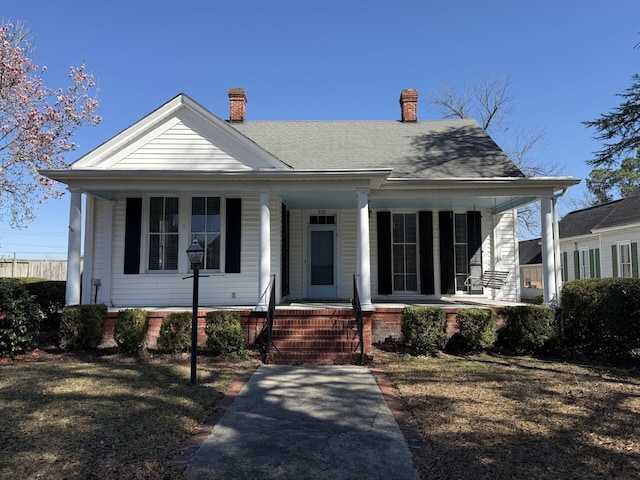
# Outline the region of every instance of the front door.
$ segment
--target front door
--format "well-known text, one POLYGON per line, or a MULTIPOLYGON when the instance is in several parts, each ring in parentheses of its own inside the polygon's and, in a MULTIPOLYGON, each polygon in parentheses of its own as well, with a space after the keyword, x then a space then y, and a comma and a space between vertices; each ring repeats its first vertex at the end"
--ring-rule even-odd
POLYGON ((336 231, 335 226, 314 226, 309 228, 308 238, 307 297, 311 299, 324 299, 337 298, 336 271, 336 231))

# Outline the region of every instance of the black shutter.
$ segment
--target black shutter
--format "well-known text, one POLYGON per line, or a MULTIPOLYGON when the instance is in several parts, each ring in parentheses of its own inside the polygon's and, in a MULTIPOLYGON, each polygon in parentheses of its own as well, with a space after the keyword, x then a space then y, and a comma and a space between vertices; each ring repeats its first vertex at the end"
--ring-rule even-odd
POLYGON ((433 266, 434 259, 433 250, 433 216, 431 211, 419 211, 419 239, 420 271, 421 285, 420 290, 422 294, 435 294, 435 286, 433 266))
MULTIPOLYGON (((469 275, 476 278, 480 278, 482 274, 482 242, 481 219, 481 213, 478 211, 468 211, 466 216, 467 226, 467 244, 469 261, 468 270, 469 275)), ((483 289, 478 283, 475 289, 472 283, 471 293, 482 293, 483 289)))
POLYGON ((241 199, 226 198, 226 230, 225 253, 225 273, 240 273, 241 269, 241 222, 242 218, 241 199))
POLYGON ((289 274, 290 252, 290 213, 286 205, 282 202, 281 209, 281 295, 284 296, 289 295, 290 291, 289 274))
POLYGON ((449 211, 439 211, 439 218, 440 244, 440 264, 441 294, 450 294, 455 293, 454 252, 453 221, 453 212, 449 211))
POLYGON ((140 269, 141 229, 142 202, 142 198, 126 198, 126 205, 125 230, 124 255, 124 274, 140 274, 140 269))
POLYGON ((391 220, 391 212, 377 212, 377 218, 378 258, 378 294, 392 294, 392 269, 391 220))

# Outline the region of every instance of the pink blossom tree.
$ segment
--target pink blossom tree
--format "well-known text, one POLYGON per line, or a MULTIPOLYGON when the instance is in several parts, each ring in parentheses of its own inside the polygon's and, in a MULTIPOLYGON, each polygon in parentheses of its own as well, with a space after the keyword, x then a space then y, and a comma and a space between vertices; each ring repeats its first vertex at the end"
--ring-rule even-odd
POLYGON ((85 65, 70 68, 71 85, 66 89, 51 89, 45 85, 42 76, 47 67, 38 67, 29 56, 32 50, 27 29, 20 25, 7 24, 0 25, 0 219, 8 219, 12 226, 19 227, 33 220, 36 205, 50 198, 60 197, 63 193, 55 182, 39 174, 37 170, 69 168, 64 155, 78 147, 71 139, 77 128, 86 125, 95 126, 102 120, 94 113, 99 105, 92 92, 95 86, 93 76, 87 73, 85 65))

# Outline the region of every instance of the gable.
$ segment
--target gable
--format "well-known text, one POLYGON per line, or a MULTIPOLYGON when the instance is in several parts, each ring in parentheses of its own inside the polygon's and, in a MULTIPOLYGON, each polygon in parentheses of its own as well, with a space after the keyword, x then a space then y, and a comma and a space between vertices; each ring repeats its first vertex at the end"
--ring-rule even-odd
POLYGON ((94 169, 111 171, 136 170, 162 171, 166 170, 189 171, 233 171, 271 169, 290 169, 288 166, 232 128, 225 122, 203 108, 184 95, 180 95, 74 163, 71 169, 94 169))

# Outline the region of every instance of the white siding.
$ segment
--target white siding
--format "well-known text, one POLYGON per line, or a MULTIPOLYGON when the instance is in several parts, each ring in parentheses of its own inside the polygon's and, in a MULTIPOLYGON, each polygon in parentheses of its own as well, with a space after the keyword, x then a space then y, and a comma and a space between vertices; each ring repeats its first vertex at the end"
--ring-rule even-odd
MULTIPOLYGON (((112 240, 105 237, 105 226, 104 205, 105 201, 95 198, 93 213, 95 219, 94 224, 94 250, 92 270, 92 279, 100 279, 101 283, 103 282, 104 273, 105 251, 105 243, 112 240)), ((98 303, 110 304, 110 299, 105 298, 103 287, 99 287, 97 299, 98 303)), ((91 300, 95 300, 95 288, 92 284, 91 300)))
MULTIPOLYGON (((338 263, 340 278, 338 282, 338 297, 344 299, 350 299, 353 295, 353 276, 357 271, 357 209, 340 210, 338 234, 339 240, 338 251, 340 255, 338 263)), ((370 237, 370 244, 374 238, 370 237)))
MULTIPOLYGON (((183 278, 189 274, 186 268, 186 261, 181 261, 182 271, 168 273, 160 272, 146 273, 146 260, 143 247, 141 274, 136 275, 123 275, 124 255, 125 198, 119 198, 114 208, 113 273, 112 298, 113 305, 117 307, 133 306, 148 307, 191 306, 193 280, 183 278)), ((242 217, 241 274, 209 273, 203 270, 202 275, 209 275, 200 279, 199 305, 203 307, 221 305, 238 305, 255 306, 258 298, 258 261, 259 201, 256 195, 242 197, 242 217)), ((180 218, 181 245, 188 245, 189 219, 180 218)), ((181 204, 188 202, 190 197, 185 196, 181 198, 181 204)), ((146 241, 146 237, 143 233, 143 245, 146 241)), ((143 211, 143 232, 145 229, 143 211)))
POLYGON ((128 154, 117 163, 117 169, 138 169, 161 170, 165 169, 196 170, 248 170, 247 166, 233 157, 224 150, 213 143, 211 139, 196 131, 195 127, 189 120, 176 120, 176 123, 158 136, 152 138, 145 144, 128 154))
POLYGON ((290 210, 290 264, 289 268, 290 278, 290 290, 289 299, 300 299, 304 298, 303 284, 304 274, 303 241, 303 236, 306 229, 303 224, 303 210, 290 210))
MULTIPOLYGON (((496 290, 495 294, 497 300, 514 301, 518 301, 518 285, 519 281, 518 262, 517 216, 515 209, 495 216, 496 227, 495 225, 494 270, 502 270, 510 272, 507 282, 500 290, 496 290)), ((485 271, 491 268, 484 267, 485 271)))

